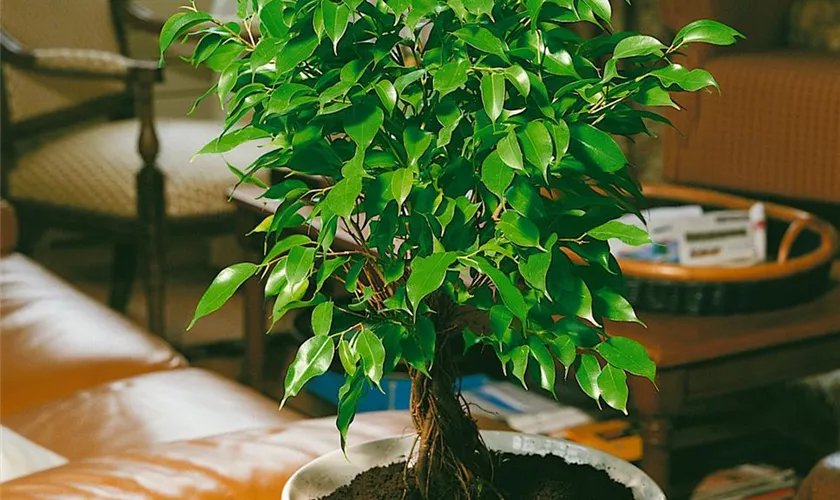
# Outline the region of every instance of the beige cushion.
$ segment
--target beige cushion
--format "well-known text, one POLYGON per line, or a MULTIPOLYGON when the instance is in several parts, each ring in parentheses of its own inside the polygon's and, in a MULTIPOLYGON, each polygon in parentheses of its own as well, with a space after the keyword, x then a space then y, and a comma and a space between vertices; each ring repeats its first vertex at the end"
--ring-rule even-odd
MULTIPOLYGON (((136 177, 143 165, 137 149, 139 123, 135 119, 97 124, 63 135, 21 156, 9 177, 11 197, 117 216, 134 217, 137 211, 136 177)), ((157 164, 164 173, 167 213, 168 217, 185 217, 231 212, 235 207, 225 197, 225 190, 238 180, 226 166, 224 159, 243 170, 262 153, 255 143, 246 144, 224 155, 202 155, 189 162, 198 150, 221 132, 216 122, 196 120, 158 120, 156 124, 160 147, 157 164)), ((269 172, 262 171, 260 177, 266 181, 269 172)))
POLYGON ((33 442, 5 427, 0 426, 0 483, 58 466, 67 463, 67 459, 33 442))

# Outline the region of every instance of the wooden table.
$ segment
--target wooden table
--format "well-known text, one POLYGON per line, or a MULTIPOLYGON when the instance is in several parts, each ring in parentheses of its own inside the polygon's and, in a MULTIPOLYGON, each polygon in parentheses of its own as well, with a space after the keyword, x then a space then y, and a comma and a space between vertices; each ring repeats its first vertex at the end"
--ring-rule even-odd
POLYGON ((821 373, 840 368, 840 261, 834 265, 832 286, 826 294, 812 302, 792 308, 763 313, 722 317, 696 317, 665 315, 639 312, 639 316, 647 325, 646 329, 635 324, 619 323, 607 325, 608 334, 632 337, 645 345, 658 366, 657 388, 645 379, 630 377, 631 405, 639 422, 644 448, 642 467, 667 492, 671 485, 672 452, 678 449, 705 443, 723 433, 720 428, 710 429, 705 433, 696 429, 679 429, 674 423, 677 418, 691 410, 711 404, 714 399, 773 384, 821 373))

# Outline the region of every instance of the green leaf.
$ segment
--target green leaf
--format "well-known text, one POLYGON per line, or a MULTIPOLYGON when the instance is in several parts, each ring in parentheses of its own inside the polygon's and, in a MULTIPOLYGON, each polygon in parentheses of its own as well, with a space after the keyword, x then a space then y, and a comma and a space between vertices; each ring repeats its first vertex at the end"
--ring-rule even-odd
POLYGON ((640 91, 634 98, 635 101, 646 106, 669 106, 679 110, 679 106, 672 100, 669 92, 657 85, 648 85, 643 87, 640 91))
POLYGON ((547 178, 547 169, 553 158, 553 144, 548 130, 541 120, 531 121, 519 135, 522 145, 524 153, 526 159, 540 170, 547 178))
POLYGON ((528 247, 537 247, 541 244, 539 240, 540 236, 538 227, 530 220, 520 215, 514 211, 505 211, 496 226, 508 240, 517 245, 528 247))
POLYGON ((286 277, 290 287, 296 287, 308 278, 312 271, 315 253, 315 249, 303 247, 292 248, 286 261, 286 277))
POLYGON ((358 408, 358 402, 363 392, 365 385, 365 379, 360 370, 356 372, 346 380, 345 383, 339 390, 339 404, 337 410, 336 425, 340 434, 341 449, 345 451, 347 434, 349 427, 354 419, 358 408))
POLYGON ((514 171, 503 162, 498 152, 492 152, 485 160, 482 166, 481 175, 482 182, 490 192, 494 194, 500 199, 504 198, 505 191, 513 180, 515 175, 514 171))
POLYGON ((611 337, 607 341, 600 344, 597 347, 598 352, 609 364, 633 374, 647 378, 652 382, 654 381, 656 372, 656 367, 643 346, 634 340, 623 337, 611 337))
POLYGON ((519 270, 522 276, 530 286, 539 291, 546 292, 546 276, 551 263, 552 252, 542 252, 531 255, 526 259, 521 257, 518 264, 519 270))
POLYGON ((229 41, 219 46, 205 61, 205 65, 213 71, 220 72, 230 67, 239 70, 240 66, 233 64, 245 50, 245 46, 237 42, 229 41))
POLYGON ((391 179, 390 189, 392 194, 398 205, 400 208, 409 196, 414 185, 414 173, 411 169, 405 168, 395 170, 391 179))
POLYGON ((267 264, 288 251, 294 247, 304 246, 312 243, 312 242, 308 235, 296 234, 281 237, 269 251, 263 261, 263 264, 267 264))
POLYGON ((548 391, 556 398, 555 388, 556 376, 556 368, 554 359, 550 352, 541 339, 532 335, 528 337, 528 343, 532 357, 537 361, 540 369, 540 385, 543 389, 548 391))
POLYGON ((424 316, 420 316, 416 318, 413 332, 410 332, 408 336, 402 339, 401 345, 403 349, 403 359, 412 367, 427 375, 428 375, 428 368, 432 363, 434 359, 436 336, 434 325, 430 319, 424 316))
POLYGON ((236 291, 245 281, 256 273, 259 268, 256 264, 250 263, 239 263, 226 268, 219 273, 202 296, 197 306, 193 317, 187 329, 192 328, 197 320, 221 308, 233 295, 236 291))
POLYGON ((726 25, 714 20, 697 20, 687 25, 678 32, 674 40, 673 46, 678 47, 688 43, 694 43, 698 42, 724 46, 734 44, 738 38, 745 38, 742 34, 736 30, 726 25))
POLYGON ((601 395, 601 388, 599 387, 598 380, 602 371, 599 363, 596 357, 590 354, 582 354, 575 375, 577 381, 584 393, 600 404, 599 399, 601 395))
POLYGON ((506 197, 509 204, 520 214, 532 220, 546 217, 546 213, 543 199, 531 183, 522 179, 521 177, 517 177, 514 181, 512 186, 506 191, 506 197))
POLYGON ((381 108, 370 104, 360 104, 352 107, 345 120, 344 125, 344 130, 360 149, 364 150, 368 148, 372 142, 378 131, 384 122, 384 113, 381 108))
POLYGON ((398 95, 394 86, 389 80, 382 80, 375 85, 375 90, 382 103, 389 115, 392 114, 395 107, 398 95))
POLYGON ((340 81, 354 83, 358 83, 364 74, 369 64, 360 59, 354 59, 343 66, 340 71, 340 81))
POLYGON ((299 106, 298 103, 293 104, 293 101, 299 101, 298 97, 302 95, 312 95, 313 89, 303 84, 291 83, 285 83, 274 89, 268 103, 267 113, 281 115, 289 112, 299 106))
POLYGON ((455 262, 456 257, 453 252, 437 253, 427 257, 418 257, 413 260, 411 273, 406 284, 408 298, 415 311, 423 298, 442 286, 448 267, 455 262))
POLYGON ((499 74, 486 74, 481 81, 482 100, 485 111, 492 122, 496 121, 502 113, 503 109, 505 94, 505 77, 499 74))
POLYGON ((528 346, 523 345, 513 349, 510 354, 510 359, 513 365, 513 373, 516 378, 519 379, 525 389, 528 390, 525 378, 529 359, 529 354, 530 350, 528 346))
POLYGON ((608 405, 627 414, 628 389, 626 381, 626 375, 624 371, 611 365, 606 365, 598 377, 597 382, 601 392, 601 396, 608 405))
POLYGON ((467 83, 467 71, 469 67, 469 62, 461 59, 460 61, 452 62, 445 64, 438 69, 433 78, 433 89, 440 93, 441 98, 467 83))
POLYGON ((566 50, 557 50, 559 51, 546 53, 543 63, 546 71, 551 74, 566 77, 571 77, 579 80, 581 77, 576 68, 571 54, 566 50))
POLYGON ((575 361, 577 354, 576 346, 569 335, 561 334, 551 340, 550 348, 560 362, 565 368, 567 374, 569 369, 575 361))
POLYGON ((275 200, 282 205, 287 200, 297 200, 309 190, 309 186, 303 181, 296 179, 287 179, 282 182, 274 185, 257 198, 259 199, 266 198, 275 200))
POLYGON ((575 158, 591 166, 607 172, 615 172, 625 167, 627 161, 621 149, 612 137, 608 134, 588 124, 582 123, 577 123, 570 126, 571 138, 570 149, 575 158))
POLYGON ((433 138, 432 134, 415 126, 410 126, 405 128, 403 135, 403 141, 406 151, 408 160, 410 165, 416 165, 421 156, 426 152, 431 144, 433 138))
POLYGON ((362 188, 362 179, 356 176, 343 179, 331 188, 324 201, 327 206, 332 212, 345 218, 351 215, 355 206, 357 197, 360 195, 362 188))
POLYGON ((505 76, 522 96, 527 98, 530 93, 531 87, 530 79, 524 69, 518 65, 513 65, 505 70, 504 74, 505 76))
POLYGON ((623 296, 607 288, 600 288, 595 294, 598 299, 598 303, 602 316, 614 321, 643 323, 638 319, 632 306, 623 296))
POLYGON ((531 19, 531 26, 536 28, 539 17, 540 12, 546 0, 528 0, 527 3, 528 14, 531 19))
POLYGON ((525 301, 523 296, 519 289, 511 283, 510 279, 501 271, 497 269, 486 260, 476 256, 473 260, 477 265, 479 270, 490 278, 500 295, 505 306, 519 318, 524 326, 527 322, 528 306, 525 301))
POLYGON ((709 72, 702 69, 695 69, 690 71, 686 68, 678 64, 672 64, 670 65, 650 72, 648 76, 653 76, 659 80, 663 87, 670 87, 675 84, 683 90, 691 92, 697 91, 709 87, 714 87, 720 89, 718 83, 709 72))
POLYGON ((549 131, 553 139, 555 151, 555 160, 559 160, 565 155, 569 148, 571 135, 569 127, 562 119, 556 124, 550 124, 549 131))
POLYGON ((482 337, 478 336, 467 326, 462 332, 462 336, 464 343, 464 348, 465 352, 476 345, 482 342, 482 337))
POLYGON ((349 292, 356 292, 358 285, 358 279, 361 272, 366 262, 366 258, 359 258, 354 261, 347 273, 345 277, 345 289, 349 292))
POLYGON ((451 99, 445 99, 437 106, 437 120, 443 126, 439 132, 436 143, 438 147, 445 147, 450 143, 453 132, 459 124, 462 117, 461 111, 454 103, 451 99))
POLYGON ((350 16, 350 9, 345 5, 341 3, 336 3, 331 0, 322 0, 321 4, 323 20, 326 34, 333 42, 333 47, 337 52, 337 47, 340 40, 346 32, 350 16))
POLYGON ((354 351, 360 356, 364 373, 369 380, 381 390, 380 381, 383 375, 383 367, 385 359, 385 349, 381 340, 368 329, 364 328, 355 340, 354 351))
POLYGON ((483 15, 487 15, 492 17, 492 12, 494 5, 494 0, 462 0, 465 7, 469 12, 478 16, 483 15))
POLYGON ((205 12, 197 11, 199 12, 184 12, 178 13, 169 18, 162 27, 159 39, 160 58, 160 62, 163 63, 163 57, 165 52, 172 44, 175 40, 187 32, 188 30, 197 25, 212 20, 211 16, 205 12))
POLYGON ((425 76, 427 72, 425 69, 419 69, 406 74, 399 77, 394 81, 394 86, 398 94, 402 94, 405 89, 410 85, 425 76))
POLYGON ((329 301, 320 304, 313 309, 311 320, 312 329, 315 335, 328 335, 332 324, 334 307, 333 302, 329 301))
POLYGON ((507 54, 507 45, 500 39, 487 29, 479 26, 471 25, 462 28, 451 34, 462 40, 471 46, 483 52, 495 55, 501 58, 505 61, 509 61, 507 54))
POLYGON ((289 27, 284 23, 283 13, 285 0, 272 0, 262 6, 259 16, 261 29, 265 28, 272 37, 283 39, 289 32, 289 27))
POLYGON ((314 336, 305 341, 300 347, 286 375, 284 386, 285 392, 280 407, 282 408, 288 399, 297 395, 306 383, 313 378, 325 374, 333 360, 335 348, 334 340, 328 336, 314 336))
POLYGON ((276 64, 276 71, 278 75, 282 75, 293 70, 301 63, 310 57, 314 52, 318 44, 318 39, 313 35, 300 35, 288 42, 282 50, 281 57, 278 57, 276 64))
POLYGON ((218 138, 213 139, 200 149, 196 156, 206 154, 216 154, 229 151, 246 142, 264 138, 271 136, 268 132, 251 126, 247 126, 225 134, 218 138))
POLYGON ((498 155, 505 164, 514 169, 524 171, 523 157, 517 137, 514 131, 510 131, 503 139, 499 141, 497 148, 498 155))
POLYGON ((349 262, 349 257, 336 257, 338 258, 328 259, 320 265, 316 274, 316 289, 320 290, 328 278, 339 268, 349 262))
POLYGON ((665 45, 655 38, 647 35, 635 35, 623 39, 619 41, 615 48, 613 57, 616 59, 621 59, 633 57, 638 57, 654 55, 660 57, 664 55, 665 45))
POLYGON ((612 220, 592 229, 587 233, 593 238, 604 241, 611 239, 617 239, 628 245, 637 246, 651 243, 650 237, 647 231, 641 228, 616 220, 612 220))
POLYGON ((611 22, 612 9, 609 0, 582 0, 584 4, 585 4, 591 9, 594 14, 603 20, 608 24, 612 23, 611 22))
POLYGON ((339 358, 344 369, 347 374, 352 376, 356 370, 356 365, 359 360, 359 355, 352 350, 348 341, 342 338, 338 345, 339 358))
POLYGON ((500 339, 510 327, 514 317, 512 312, 507 307, 500 305, 495 305, 489 309, 489 322, 490 328, 497 338, 500 339))

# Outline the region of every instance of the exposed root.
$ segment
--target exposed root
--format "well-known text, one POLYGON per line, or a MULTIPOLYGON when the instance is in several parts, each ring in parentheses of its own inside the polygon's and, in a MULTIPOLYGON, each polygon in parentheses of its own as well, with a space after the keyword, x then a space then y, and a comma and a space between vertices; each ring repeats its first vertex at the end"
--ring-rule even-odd
MULTIPOLYGON (((438 335, 435 362, 429 371, 430 377, 416 370, 409 370, 412 381, 411 406, 412 419, 418 434, 415 450, 417 459, 413 467, 416 485, 425 499, 447 498, 462 500, 474 500, 492 491, 493 465, 491 456, 479 433, 477 425, 471 416, 468 408, 455 385, 458 375, 456 362, 457 342, 451 342, 453 335, 438 335), (457 491, 451 491, 457 483, 457 491)), ((446 331, 453 309, 449 303, 441 301, 434 307, 438 312, 435 317, 437 332, 446 331)))

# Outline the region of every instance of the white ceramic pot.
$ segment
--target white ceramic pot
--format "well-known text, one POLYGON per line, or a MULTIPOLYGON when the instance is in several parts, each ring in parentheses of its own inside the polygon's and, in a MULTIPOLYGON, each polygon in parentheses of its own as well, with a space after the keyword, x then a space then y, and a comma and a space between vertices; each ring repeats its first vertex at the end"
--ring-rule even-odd
MULTIPOLYGON (((415 437, 407 436, 373 441, 349 447, 346 459, 340 450, 325 455, 309 463, 292 476, 283 490, 282 500, 314 500, 327 495, 349 482, 360 473, 373 467, 386 465, 405 460, 411 449, 415 437)), ((665 496, 655 482, 643 472, 631 464, 608 454, 585 446, 553 438, 500 431, 481 431, 487 446, 492 450, 522 454, 558 455, 573 464, 586 464, 607 472, 611 478, 632 490, 635 500, 665 500, 665 496)))

